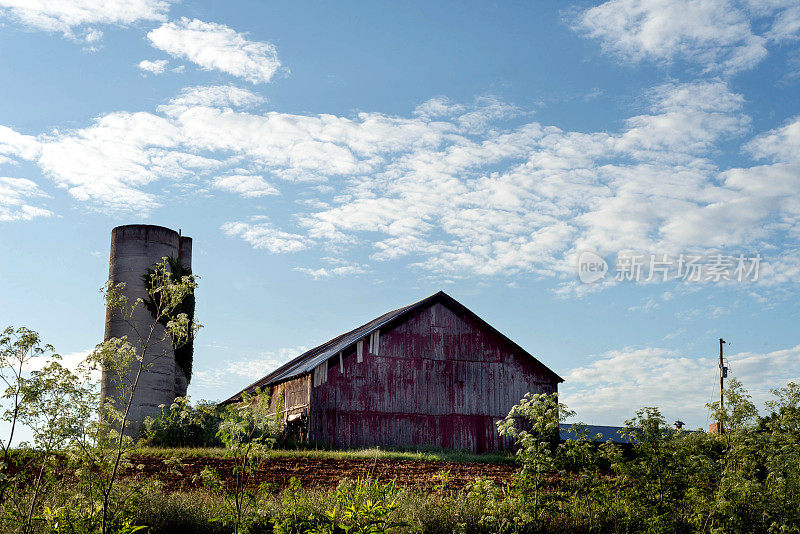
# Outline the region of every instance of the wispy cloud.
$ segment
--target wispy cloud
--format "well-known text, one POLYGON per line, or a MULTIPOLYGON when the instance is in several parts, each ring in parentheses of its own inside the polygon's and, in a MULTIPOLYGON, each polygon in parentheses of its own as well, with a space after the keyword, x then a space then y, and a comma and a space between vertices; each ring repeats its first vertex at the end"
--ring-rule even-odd
POLYGON ((0 15, 36 30, 60 33, 69 38, 79 39, 89 43, 96 43, 103 33, 92 26, 105 25, 125 26, 140 21, 164 21, 170 5, 169 0, 0 0, 0 15))
POLYGON ((183 89, 179 95, 171 99, 167 105, 160 106, 158 110, 173 114, 188 111, 193 107, 200 106, 222 108, 251 108, 267 101, 263 96, 250 91, 230 84, 224 85, 192 86, 183 89))
MULTIPOLYGON (((718 363, 714 357, 685 356, 678 351, 655 347, 629 348, 605 353, 587 365, 574 368, 564 376, 565 382, 560 388, 562 399, 577 412, 577 419, 596 424, 620 425, 642 406, 659 406, 668 420, 681 419, 694 428, 706 426, 709 413, 704 404, 715 401, 718 394, 718 363)), ((732 375, 743 382, 759 405, 771 397, 770 390, 784 386, 789 381, 797 381, 800 377, 800 346, 766 353, 744 352, 727 356, 732 375)))
POLYGON ((213 183, 215 188, 239 194, 246 198, 260 197, 265 196, 276 195, 280 193, 275 186, 267 182, 261 176, 249 175, 233 174, 214 178, 213 183))
MULTIPOLYGON (((625 252, 672 254, 714 251, 722 244, 733 249, 780 242, 787 233, 800 235, 800 205, 792 201, 800 191, 800 116, 743 144, 757 164, 720 170, 713 160, 721 145, 748 133, 751 119, 743 112, 744 99, 722 81, 660 84, 644 93, 648 108, 624 121, 618 131, 586 132, 567 131, 528 119, 514 107, 486 97, 461 105, 439 98, 425 103, 410 117, 361 112, 354 116, 308 115, 254 110, 265 99, 256 93, 230 85, 190 87, 154 112, 121 112, 102 115, 87 127, 33 136, 0 127, 0 152, 10 161, 33 160, 49 178, 86 206, 106 212, 144 212, 162 204, 161 191, 175 183, 188 190, 221 190, 252 199, 269 197, 284 189, 298 210, 281 223, 253 220, 245 213, 221 227, 227 235, 242 238, 255 248, 283 254, 311 248, 346 259, 356 246, 374 262, 397 260, 436 277, 543 275, 565 280, 574 275, 576 251, 593 250, 607 258, 625 252)), ((778 279, 794 266, 791 256, 765 258, 764 278, 778 279)), ((303 272, 318 277, 337 275, 331 268, 303 265, 303 272)), ((339 274, 355 274, 370 267, 339 269, 339 274)))
POLYGON ((599 40, 604 51, 629 62, 649 61, 664 62, 683 60, 697 64, 706 72, 730 74, 752 68, 767 56, 769 45, 795 39, 800 33, 800 14, 792 2, 758 2, 731 0, 611 0, 580 12, 574 28, 588 37, 599 40), (765 28, 760 34, 755 28, 765 28))
POLYGON ((646 313, 658 308, 660 305, 656 300, 652 298, 648 298, 643 304, 629 307, 628 310, 634 312, 641 312, 646 313))
POLYGON ((12 163, 16 160, 30 160, 36 158, 39 152, 40 144, 36 137, 22 134, 6 126, 0 125, 0 163, 12 163))
POLYGON ((194 371, 193 376, 192 386, 202 388, 207 391, 211 391, 227 396, 258 379, 264 377, 272 371, 308 349, 303 346, 296 346, 260 353, 252 356, 236 359, 227 359, 213 366, 200 366, 194 371))
POLYGON ((309 241, 305 236, 281 231, 269 222, 227 222, 222 225, 221 229, 228 235, 242 238, 256 249, 261 249, 276 253, 297 252, 309 247, 309 241))
POLYGON ((21 178, 0 177, 0 222, 7 222, 23 220, 30 220, 39 217, 49 217, 53 215, 51 211, 40 206, 35 206, 28 202, 47 196, 34 182, 21 178))
POLYGON ((253 83, 268 83, 281 67, 275 46, 267 42, 249 40, 246 36, 222 24, 201 21, 197 19, 189 19, 184 17, 179 20, 165 23, 147 34, 152 46, 165 52, 174 57, 188 60, 207 70, 217 70, 246 80, 253 83))
POLYGON ((341 276, 362 274, 370 271, 369 266, 336 258, 326 257, 323 260, 331 265, 316 268, 296 267, 295 270, 303 273, 309 276, 315 280, 341 276))
POLYGON ((661 340, 665 341, 677 338, 681 336, 686 333, 686 329, 684 328, 680 328, 676 330, 665 335, 661 340))

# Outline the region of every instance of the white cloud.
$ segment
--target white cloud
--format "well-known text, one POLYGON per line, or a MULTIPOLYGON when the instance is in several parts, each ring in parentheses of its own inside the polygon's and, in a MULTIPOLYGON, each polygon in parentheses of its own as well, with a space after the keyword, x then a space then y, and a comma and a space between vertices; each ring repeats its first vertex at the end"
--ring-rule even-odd
POLYGON ((88 29, 84 36, 84 40, 89 44, 98 42, 102 39, 103 35, 103 31, 96 29, 88 29))
MULTIPOLYGON (((716 400, 718 393, 718 362, 713 358, 698 358, 682 356, 679 352, 662 348, 647 347, 640 349, 628 348, 603 354, 590 364, 572 369, 565 377, 565 382, 560 388, 561 397, 568 406, 577 411, 576 419, 592 424, 620 425, 634 414, 635 410, 644 406, 659 406, 669 423, 676 418, 685 421, 691 428, 706 427, 709 413, 704 404, 716 400)), ((794 348, 764 353, 745 352, 726 356, 732 376, 741 380, 759 406, 771 397, 770 390, 784 386, 787 382, 800 379, 800 345, 794 348)))
POLYGON ((746 150, 759 159, 771 159, 800 165, 800 117, 794 117, 783 126, 760 135, 755 138, 746 145, 746 150))
MULTIPOLYGON (((769 259, 760 266, 759 281, 762 286, 777 286, 787 284, 795 284, 800 283, 800 251, 796 248, 790 248, 782 251, 774 257, 769 259)), ((765 305, 769 301, 764 301, 765 305)))
POLYGON ((774 17, 770 22, 769 28, 765 35, 770 39, 776 42, 781 43, 796 41, 800 36, 800 7, 795 0, 772 0, 765 2, 758 0, 748 0, 747 3, 754 13, 764 16, 774 15, 774 17))
POLYGON ((30 199, 47 197, 36 184, 28 179, 18 178, 0 177, 0 223, 24 220, 30 220, 39 217, 48 217, 54 214, 50 211, 42 207, 32 205, 28 203, 30 199))
MULTIPOLYGON (((421 148, 389 163, 377 177, 357 181, 337 205, 304 218, 312 237, 341 240, 355 233, 379 231, 387 237, 375 243, 375 259, 391 259, 413 254, 430 257, 417 265, 438 272, 456 272, 491 275, 531 271, 551 274, 572 270, 572 263, 564 261, 572 249, 585 248, 614 253, 625 248, 648 249, 660 246, 670 250, 686 245, 679 234, 684 211, 715 202, 722 193, 714 187, 715 169, 704 156, 722 139, 742 133, 749 120, 740 113, 742 99, 720 82, 689 84, 666 84, 651 91, 652 113, 633 117, 619 134, 566 132, 531 122, 511 131, 497 132, 477 141, 452 136, 444 147, 421 148), (436 230, 444 230, 448 240, 430 240, 429 235, 436 230), (484 167, 501 163, 505 169, 485 174, 484 167)), ((706 235, 700 246, 711 246, 714 235, 706 235)))
MULTIPOLYGON (((574 132, 522 118, 516 108, 485 97, 466 105, 429 101, 411 118, 364 112, 354 116, 308 115, 253 110, 265 99, 256 93, 229 85, 189 87, 154 112, 119 112, 98 117, 90 126, 33 137, 0 127, 0 151, 9 161, 31 159, 59 186, 92 209, 108 212, 145 212, 163 203, 161 191, 177 183, 185 194, 217 188, 254 199, 275 194, 281 181, 295 184, 282 190, 299 210, 292 215, 293 228, 243 218, 226 223, 225 232, 271 252, 293 252, 313 248, 343 257, 359 246, 374 262, 400 260, 430 275, 448 279, 469 276, 512 276, 528 273, 557 278, 567 284, 574 277, 575 251, 592 249, 608 259, 622 252, 673 254, 712 251, 749 252, 765 243, 779 244, 784 235, 800 235, 800 183, 796 154, 798 117, 745 143, 745 154, 763 160, 752 166, 721 170, 713 161, 722 144, 745 135, 751 122, 742 111, 743 98, 721 81, 661 84, 644 94, 648 107, 622 123, 618 131, 574 132), (517 117, 512 126, 507 124, 508 113, 517 117)), ((303 272, 319 277, 337 274, 332 267, 302 266, 303 272)), ((769 277, 787 279, 775 269, 791 268, 791 262, 771 262, 769 277)))
POLYGON ((0 163, 11 161, 11 158, 29 160, 33 159, 37 156, 40 146, 40 144, 35 137, 18 133, 14 130, 6 126, 0 125, 0 163))
POLYGON ((268 374, 275 369, 309 349, 303 346, 297 346, 280 349, 276 351, 265 352, 253 357, 232 360, 228 359, 213 367, 198 366, 193 375, 193 386, 217 391, 221 394, 228 396, 231 392, 244 387, 268 374))
POLYGON ((471 106, 455 103, 445 96, 434 97, 421 104, 414 109, 414 115, 429 121, 437 119, 455 121, 463 131, 479 134, 489 125, 499 120, 514 118, 526 114, 518 107, 505 102, 492 95, 476 97, 471 106))
POLYGON ((43 171, 52 178, 57 185, 66 189, 75 199, 98 204, 103 211, 137 210, 145 211, 159 205, 156 195, 146 192, 141 188, 163 176, 185 176, 193 166, 204 166, 205 162, 193 156, 178 152, 179 129, 165 119, 146 113, 123 113, 108 114, 96 120, 92 126, 62 134, 45 136, 38 162, 43 171))
POLYGON ((169 104, 158 109, 173 113, 196 106, 228 108, 250 108, 267 101, 264 97, 250 91, 231 85, 217 85, 215 86, 195 86, 186 88, 181 91, 180 95, 170 100, 169 104))
POLYGON ((646 60, 661 62, 684 60, 698 64, 707 72, 733 73, 752 68, 767 56, 769 44, 795 39, 800 29, 800 17, 796 3, 779 1, 766 3, 762 2, 730 0, 611 0, 581 12, 576 22, 576 29, 591 38, 599 40, 604 51, 628 61, 636 62, 646 60), (768 28, 760 35, 754 28, 768 28))
POLYGON ((251 175, 229 175, 227 176, 218 177, 213 180, 213 184, 215 188, 231 192, 237 193, 247 198, 259 197, 279 194, 279 191, 271 184, 265 181, 263 177, 251 175))
POLYGON ((413 114, 428 118, 450 117, 461 112, 465 111, 465 106, 457 103, 453 103, 450 99, 444 96, 438 96, 430 99, 416 107, 413 114))
POLYGON ((82 39, 89 43, 97 42, 103 33, 90 25, 113 25, 124 26, 140 21, 165 21, 170 2, 166 0, 0 0, 0 15, 34 29, 50 32, 58 32, 69 38, 82 39))
POLYGON ((265 83, 271 80, 281 66, 275 46, 266 42, 248 40, 244 35, 222 24, 204 22, 197 19, 190 20, 184 17, 178 21, 168 22, 149 32, 147 36, 153 46, 175 57, 190 60, 206 70, 218 70, 254 83, 265 83))
MULTIPOLYGON (((85 362, 88 356, 91 355, 94 349, 87 349, 61 355, 61 359, 57 361, 64 367, 72 372, 77 374, 86 369, 85 362)), ((43 369, 43 367, 53 360, 49 358, 36 358, 31 360, 26 368, 27 371, 37 371, 43 369)), ((88 379, 92 385, 98 385, 101 380, 102 373, 101 369, 97 368, 88 372, 88 379)))
POLYGON ((309 247, 309 240, 304 236, 281 231, 268 222, 255 222, 251 223, 239 222, 225 222, 221 228, 227 235, 241 238, 257 249, 263 249, 275 253, 297 252, 309 247))
POLYGON ((744 100, 741 95, 731 92, 724 82, 697 82, 693 83, 669 83, 658 86, 650 91, 651 104, 649 113, 627 119, 627 131, 618 137, 616 149, 629 153, 638 160, 667 159, 677 162, 690 162, 693 156, 705 153, 721 138, 744 133, 750 122, 748 117, 739 113, 744 100))
POLYGON ((168 62, 167 60, 143 60, 138 63, 138 68, 144 71, 149 72, 153 74, 161 74, 165 72, 166 66, 168 62))
MULTIPOLYGON (((431 127, 421 120, 408 120, 365 113, 355 119, 328 115, 310 116, 275 113, 261 115, 234 110, 230 107, 250 107, 264 101, 262 96, 231 86, 190 87, 169 103, 159 108, 159 114, 143 112, 116 112, 99 117, 88 127, 34 136, 26 136, 0 126, 0 154, 5 160, 34 159, 44 173, 78 200, 102 212, 146 211, 160 205, 160 196, 148 186, 160 181, 202 180, 225 169, 232 175, 262 175, 264 168, 280 179, 320 181, 336 175, 345 176, 358 172, 368 172, 382 164, 382 155, 416 145, 423 146, 440 142, 440 129, 453 127, 446 125, 431 127)), ((263 194, 270 190, 259 183, 258 191, 263 194)))
POLYGON ((368 266, 361 264, 347 261, 337 258, 326 257, 322 259, 334 265, 326 267, 313 268, 297 267, 294 269, 309 276, 315 280, 324 279, 332 277, 355 275, 369 272, 368 266))

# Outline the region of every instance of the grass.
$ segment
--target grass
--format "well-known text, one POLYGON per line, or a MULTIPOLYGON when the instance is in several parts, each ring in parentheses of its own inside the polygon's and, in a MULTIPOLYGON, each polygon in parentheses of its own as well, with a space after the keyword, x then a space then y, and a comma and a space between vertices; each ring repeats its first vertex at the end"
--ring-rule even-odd
MULTIPOLYGON (((510 453, 494 453, 478 454, 459 451, 437 450, 408 451, 398 450, 387 450, 376 448, 366 448, 364 449, 334 450, 318 449, 274 449, 266 455, 271 458, 304 458, 350 460, 404 460, 428 462, 435 461, 458 463, 493 463, 498 464, 515 463, 515 456, 510 453)), ((223 448, 193 448, 185 447, 171 448, 149 447, 139 447, 133 451, 137 455, 158 457, 163 456, 196 457, 223 457, 227 451, 223 448)))

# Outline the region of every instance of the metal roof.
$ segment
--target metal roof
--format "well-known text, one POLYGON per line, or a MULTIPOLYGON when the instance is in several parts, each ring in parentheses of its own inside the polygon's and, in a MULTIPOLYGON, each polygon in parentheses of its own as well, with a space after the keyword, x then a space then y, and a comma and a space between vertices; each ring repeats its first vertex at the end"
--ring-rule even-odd
POLYGON ((473 312, 442 291, 417 302, 389 312, 357 328, 330 340, 300 355, 237 393, 220 404, 227 404, 239 400, 243 392, 267 386, 271 386, 308 373, 321 363, 337 354, 341 351, 345 351, 375 331, 414 311, 425 308, 438 302, 458 311, 465 312, 476 319, 493 332, 516 347, 535 361, 554 376, 559 382, 563 382, 562 378, 545 366, 521 347, 492 327, 473 312))
MULTIPOLYGON (((573 431, 571 424, 564 423, 559 424, 561 440, 585 440, 592 441, 596 439, 600 442, 611 441, 618 444, 635 444, 639 442, 635 435, 623 435, 623 433, 631 430, 627 427, 595 425, 584 425, 589 432, 586 437, 573 431)), ((695 434, 703 430, 681 430, 686 434, 695 434)), ((661 430, 665 435, 674 432, 671 428, 666 428, 661 430)))
MULTIPOLYGON (((631 443, 635 442, 621 434, 621 431, 626 430, 626 427, 595 425, 584 425, 588 431, 587 439, 592 442, 596 437, 598 441, 603 442, 610 440, 615 443, 631 443)), ((559 423, 561 438, 563 440, 568 440, 585 439, 573 431, 571 424, 559 423)))

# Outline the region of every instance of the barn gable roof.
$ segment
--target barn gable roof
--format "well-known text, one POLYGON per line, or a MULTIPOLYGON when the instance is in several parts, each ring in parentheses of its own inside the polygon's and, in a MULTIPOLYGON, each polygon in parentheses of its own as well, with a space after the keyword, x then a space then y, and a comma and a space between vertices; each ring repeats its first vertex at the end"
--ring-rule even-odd
POLYGON ((415 303, 391 311, 355 329, 340 335, 316 347, 309 350, 278 368, 261 379, 253 383, 220 404, 226 404, 238 401, 241 397, 243 392, 277 384, 309 373, 316 367, 341 351, 345 351, 353 346, 359 341, 385 326, 400 320, 414 312, 439 303, 458 313, 467 315, 532 359, 559 382, 564 382, 562 378, 539 361, 524 349, 501 333, 466 307, 442 291, 440 291, 415 303))

